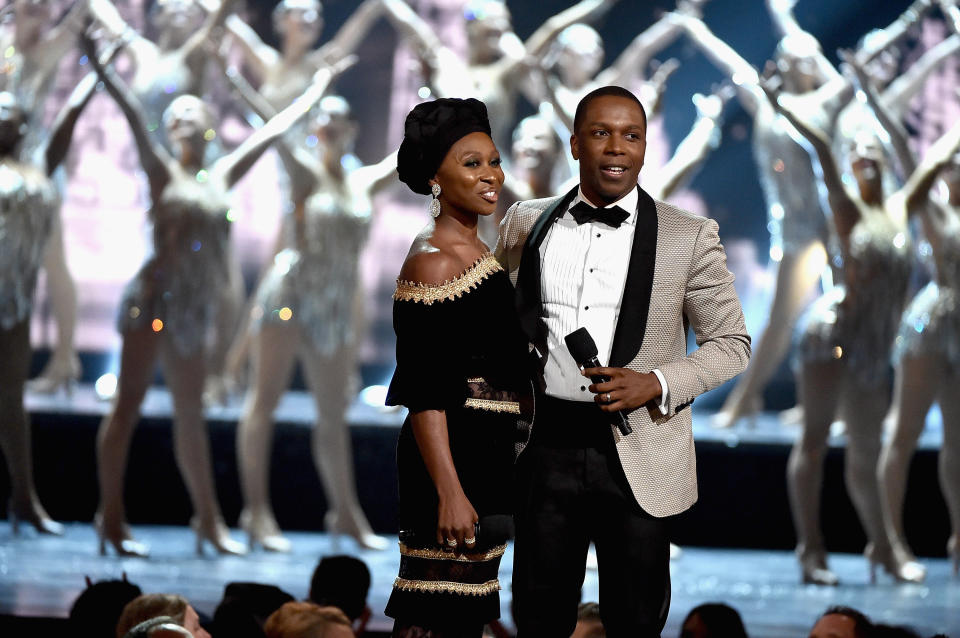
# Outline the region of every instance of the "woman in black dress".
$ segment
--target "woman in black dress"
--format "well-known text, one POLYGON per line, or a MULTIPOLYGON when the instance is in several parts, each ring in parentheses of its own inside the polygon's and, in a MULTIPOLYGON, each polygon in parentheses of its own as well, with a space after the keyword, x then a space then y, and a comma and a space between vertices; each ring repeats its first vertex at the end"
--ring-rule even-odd
POLYGON ((479 216, 493 215, 504 177, 482 101, 444 98, 416 106, 408 116, 398 158, 399 178, 418 194, 432 194, 431 211, 435 219, 416 237, 401 270, 394 296, 394 325, 397 336, 397 365, 386 403, 405 406, 411 411, 400 433, 398 448, 401 565, 386 612, 396 619, 393 636, 480 637, 484 623, 499 617, 499 563, 512 529, 510 483, 516 443, 526 437, 525 416, 531 389, 526 363, 527 344, 515 313, 511 281, 476 232, 479 216))

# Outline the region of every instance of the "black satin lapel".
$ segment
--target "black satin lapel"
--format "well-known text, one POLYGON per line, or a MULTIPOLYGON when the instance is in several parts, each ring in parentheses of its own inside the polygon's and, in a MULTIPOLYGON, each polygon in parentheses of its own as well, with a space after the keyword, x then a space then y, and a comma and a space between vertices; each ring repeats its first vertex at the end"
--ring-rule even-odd
POLYGON ((643 341, 651 297, 655 267, 658 225, 656 206, 654 200, 642 189, 638 187, 639 198, 637 208, 637 217, 633 242, 617 326, 614 336, 611 353, 610 366, 623 367, 631 361, 639 351, 643 341))
POLYGON ((565 212, 571 200, 576 196, 577 187, 575 187, 540 215, 528 235, 522 253, 517 282, 516 295, 516 304, 522 328, 531 342, 541 347, 543 341, 539 323, 541 307, 541 262, 539 250, 551 223, 565 212))

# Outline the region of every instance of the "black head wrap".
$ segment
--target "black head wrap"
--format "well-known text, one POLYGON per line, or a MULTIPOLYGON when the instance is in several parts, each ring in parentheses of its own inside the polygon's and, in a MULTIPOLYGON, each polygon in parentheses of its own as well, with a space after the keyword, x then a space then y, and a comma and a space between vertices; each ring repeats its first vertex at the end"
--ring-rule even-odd
POLYGON ((477 99, 440 98, 433 101, 419 104, 406 116, 404 138, 398 151, 397 166, 399 177, 414 192, 426 195, 430 194, 429 180, 433 178, 451 146, 464 136, 476 132, 491 133, 486 106, 477 99))

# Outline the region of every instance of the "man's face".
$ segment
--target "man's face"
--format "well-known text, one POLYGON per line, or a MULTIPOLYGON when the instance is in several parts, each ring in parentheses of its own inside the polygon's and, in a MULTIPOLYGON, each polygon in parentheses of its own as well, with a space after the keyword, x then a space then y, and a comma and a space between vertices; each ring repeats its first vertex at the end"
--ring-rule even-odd
POLYGON ((595 205, 604 206, 619 200, 637 185, 638 176, 643 163, 646 145, 646 123, 641 108, 630 99, 616 96, 600 96, 587 104, 580 127, 571 137, 571 151, 574 158, 579 160, 581 188, 586 198, 595 205))

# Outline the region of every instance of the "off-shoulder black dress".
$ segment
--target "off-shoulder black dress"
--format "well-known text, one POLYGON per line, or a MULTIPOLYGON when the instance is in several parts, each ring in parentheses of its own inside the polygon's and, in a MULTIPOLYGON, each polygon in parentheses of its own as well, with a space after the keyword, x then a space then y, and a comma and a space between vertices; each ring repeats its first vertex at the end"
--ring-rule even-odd
POLYGON ((480 518, 475 550, 458 555, 436 543, 438 495, 415 440, 409 416, 400 431, 397 453, 399 480, 401 566, 385 613, 402 623, 439 629, 483 623, 499 617, 498 566, 512 528, 512 475, 516 446, 529 435, 531 389, 526 343, 514 307, 514 290, 507 275, 489 252, 461 274, 445 284, 429 285, 399 281, 394 296, 393 322, 397 337, 397 366, 387 395, 387 405, 402 405, 412 410, 445 410, 452 457, 464 492, 480 518))

